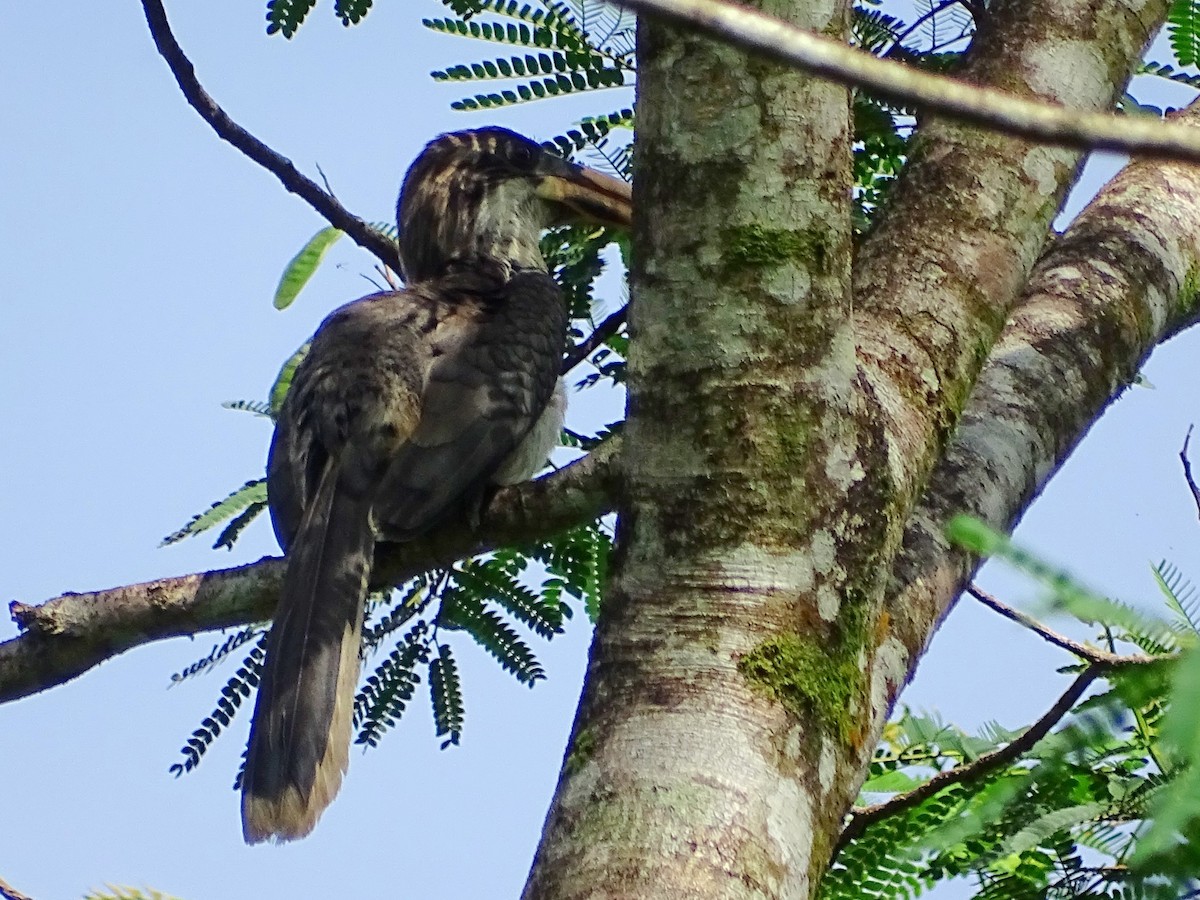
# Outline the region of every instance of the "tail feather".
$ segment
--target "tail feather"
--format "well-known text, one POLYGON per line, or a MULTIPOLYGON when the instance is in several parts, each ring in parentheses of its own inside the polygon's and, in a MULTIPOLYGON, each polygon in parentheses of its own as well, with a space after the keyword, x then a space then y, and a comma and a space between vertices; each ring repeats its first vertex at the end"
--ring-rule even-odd
POLYGON ((330 461, 292 543, 282 593, 268 643, 250 735, 242 788, 243 835, 247 843, 293 840, 307 835, 338 791, 348 764, 353 697, 358 678, 363 609, 374 545, 369 500, 339 489, 336 461, 330 461))

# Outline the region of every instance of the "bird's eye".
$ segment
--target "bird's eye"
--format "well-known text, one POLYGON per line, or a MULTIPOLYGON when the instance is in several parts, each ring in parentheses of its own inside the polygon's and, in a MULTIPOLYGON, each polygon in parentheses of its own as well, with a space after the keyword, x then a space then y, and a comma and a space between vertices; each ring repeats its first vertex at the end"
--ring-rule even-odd
POLYGON ((510 152, 510 158, 513 164, 522 169, 533 169, 535 162, 535 151, 528 145, 522 143, 513 145, 510 152))

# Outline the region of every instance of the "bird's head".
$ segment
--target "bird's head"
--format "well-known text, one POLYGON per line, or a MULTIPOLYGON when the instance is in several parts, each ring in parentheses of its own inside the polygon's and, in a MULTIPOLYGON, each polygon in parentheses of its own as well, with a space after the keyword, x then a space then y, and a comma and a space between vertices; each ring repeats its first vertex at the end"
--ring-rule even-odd
POLYGON ((430 142, 407 172, 398 202, 399 248, 405 279, 414 282, 442 275, 457 265, 475 265, 485 260, 497 262, 510 269, 545 269, 538 242, 542 231, 549 226, 576 221, 628 226, 631 215, 631 197, 628 183, 567 161, 529 139, 499 126, 445 134, 430 142))

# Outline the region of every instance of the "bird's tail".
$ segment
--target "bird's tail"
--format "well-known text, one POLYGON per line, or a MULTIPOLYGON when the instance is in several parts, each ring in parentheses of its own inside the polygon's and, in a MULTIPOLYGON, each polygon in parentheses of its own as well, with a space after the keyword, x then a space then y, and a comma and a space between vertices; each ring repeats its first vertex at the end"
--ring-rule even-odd
POLYGON ((364 598, 369 578, 374 543, 369 500, 338 489, 338 463, 330 461, 290 547, 283 589, 268 642, 249 739, 242 785, 242 830, 247 843, 293 840, 308 834, 339 789, 348 762, 352 709, 358 674, 364 598))

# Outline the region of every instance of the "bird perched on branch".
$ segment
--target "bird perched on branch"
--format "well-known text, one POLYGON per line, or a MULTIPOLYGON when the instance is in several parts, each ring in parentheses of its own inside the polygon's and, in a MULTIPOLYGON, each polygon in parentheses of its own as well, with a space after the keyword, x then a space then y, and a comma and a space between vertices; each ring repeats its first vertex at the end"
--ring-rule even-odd
POLYGON ((400 258, 407 286, 403 291, 372 294, 335 310, 320 326, 282 404, 268 459, 268 497, 274 529, 288 556, 285 580, 266 649, 243 775, 242 818, 245 841, 288 840, 307 835, 338 790, 347 765, 364 608, 376 540, 408 540, 449 519, 468 520, 492 485, 525 480, 543 465, 561 427, 562 400, 554 401, 565 342, 568 311, 538 247, 541 232, 550 225, 577 220, 628 226, 631 206, 628 184, 563 160, 527 138, 497 127, 442 135, 427 145, 406 175, 398 206, 400 258))

